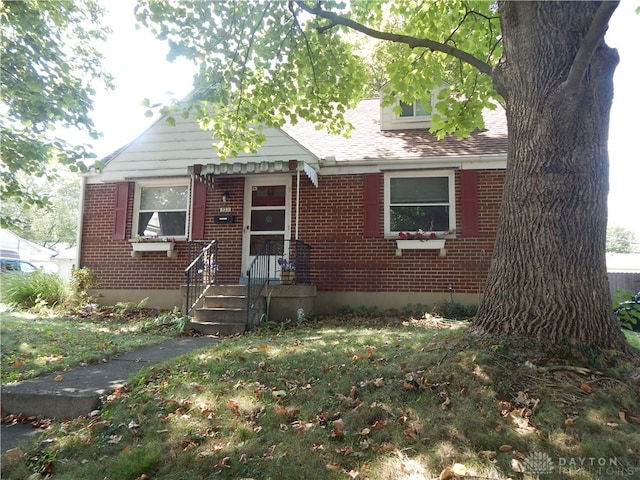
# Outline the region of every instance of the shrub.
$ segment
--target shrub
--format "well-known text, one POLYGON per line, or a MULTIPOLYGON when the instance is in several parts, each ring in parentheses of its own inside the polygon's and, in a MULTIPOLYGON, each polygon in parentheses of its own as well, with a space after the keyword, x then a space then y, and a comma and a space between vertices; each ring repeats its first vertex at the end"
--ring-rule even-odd
POLYGON ((71 290, 68 283, 56 274, 50 274, 38 271, 28 274, 2 274, 2 282, 1 297, 3 303, 13 304, 22 308, 45 307, 53 307, 65 304, 69 299, 71 295, 71 290))
POLYGON ((445 318, 459 320, 471 318, 476 315, 478 307, 477 305, 465 305, 461 303, 453 301, 445 301, 435 304, 433 308, 432 313, 436 314, 445 318))
POLYGON ((640 331, 640 293, 633 294, 632 292, 625 290, 617 290, 613 293, 615 298, 614 303, 615 307, 614 312, 620 323, 621 327, 630 330, 640 331))
POLYGON ((73 270, 72 274, 73 290, 74 290, 73 299, 76 305, 82 305, 95 302, 95 298, 91 295, 90 291, 100 287, 100 284, 94 272, 90 268, 85 267, 73 270))

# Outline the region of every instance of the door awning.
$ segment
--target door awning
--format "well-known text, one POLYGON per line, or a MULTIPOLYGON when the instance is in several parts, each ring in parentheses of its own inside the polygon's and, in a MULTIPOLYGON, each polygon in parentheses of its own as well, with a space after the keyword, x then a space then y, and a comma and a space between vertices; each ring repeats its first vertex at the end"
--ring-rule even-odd
POLYGON ((316 188, 318 187, 318 172, 313 166, 305 162, 294 160, 287 161, 271 161, 249 162, 229 162, 201 165, 195 165, 188 167, 188 173, 196 176, 212 190, 214 187, 214 179, 218 176, 239 176, 257 174, 292 173, 298 171, 304 171, 307 176, 316 188))

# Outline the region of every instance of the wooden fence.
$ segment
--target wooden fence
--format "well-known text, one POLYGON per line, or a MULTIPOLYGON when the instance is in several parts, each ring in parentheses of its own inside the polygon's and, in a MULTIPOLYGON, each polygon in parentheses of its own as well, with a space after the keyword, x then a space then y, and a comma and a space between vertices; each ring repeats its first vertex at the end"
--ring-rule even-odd
POLYGON ((609 272, 608 276, 611 294, 617 290, 626 290, 635 293, 640 291, 640 272, 609 272))

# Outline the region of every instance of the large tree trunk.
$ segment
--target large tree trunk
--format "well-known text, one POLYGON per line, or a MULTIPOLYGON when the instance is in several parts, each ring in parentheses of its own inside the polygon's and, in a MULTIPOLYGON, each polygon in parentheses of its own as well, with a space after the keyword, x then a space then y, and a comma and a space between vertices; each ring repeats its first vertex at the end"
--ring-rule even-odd
POLYGON ((613 73, 618 61, 617 52, 600 42, 588 62, 588 66, 576 83, 568 81, 569 73, 601 2, 504 2, 499 6, 504 38, 504 56, 495 73, 495 85, 505 100, 509 132, 508 166, 496 245, 485 293, 473 330, 477 332, 534 338, 553 344, 572 344, 626 351, 626 341, 612 313, 605 258, 605 241, 607 218, 608 172, 607 137, 613 90, 613 73))

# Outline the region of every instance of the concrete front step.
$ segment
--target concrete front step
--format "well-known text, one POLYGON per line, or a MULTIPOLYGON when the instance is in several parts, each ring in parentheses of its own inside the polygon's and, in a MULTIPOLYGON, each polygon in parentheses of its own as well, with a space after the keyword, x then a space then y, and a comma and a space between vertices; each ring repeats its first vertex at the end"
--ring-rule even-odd
POLYGON ((193 321, 188 323, 185 327, 207 335, 233 335, 244 332, 246 324, 247 290, 247 285, 213 285, 209 289, 200 307, 195 309, 193 321))
POLYGON ((241 296, 229 295, 207 295, 204 299, 204 308, 219 308, 242 309, 246 309, 247 303, 247 299, 246 295, 241 296))
POLYGON ((187 330, 192 329, 199 332, 204 335, 229 336, 244 333, 245 331, 245 323, 215 322, 209 322, 200 321, 196 322, 191 322, 187 323, 186 328, 187 330))

